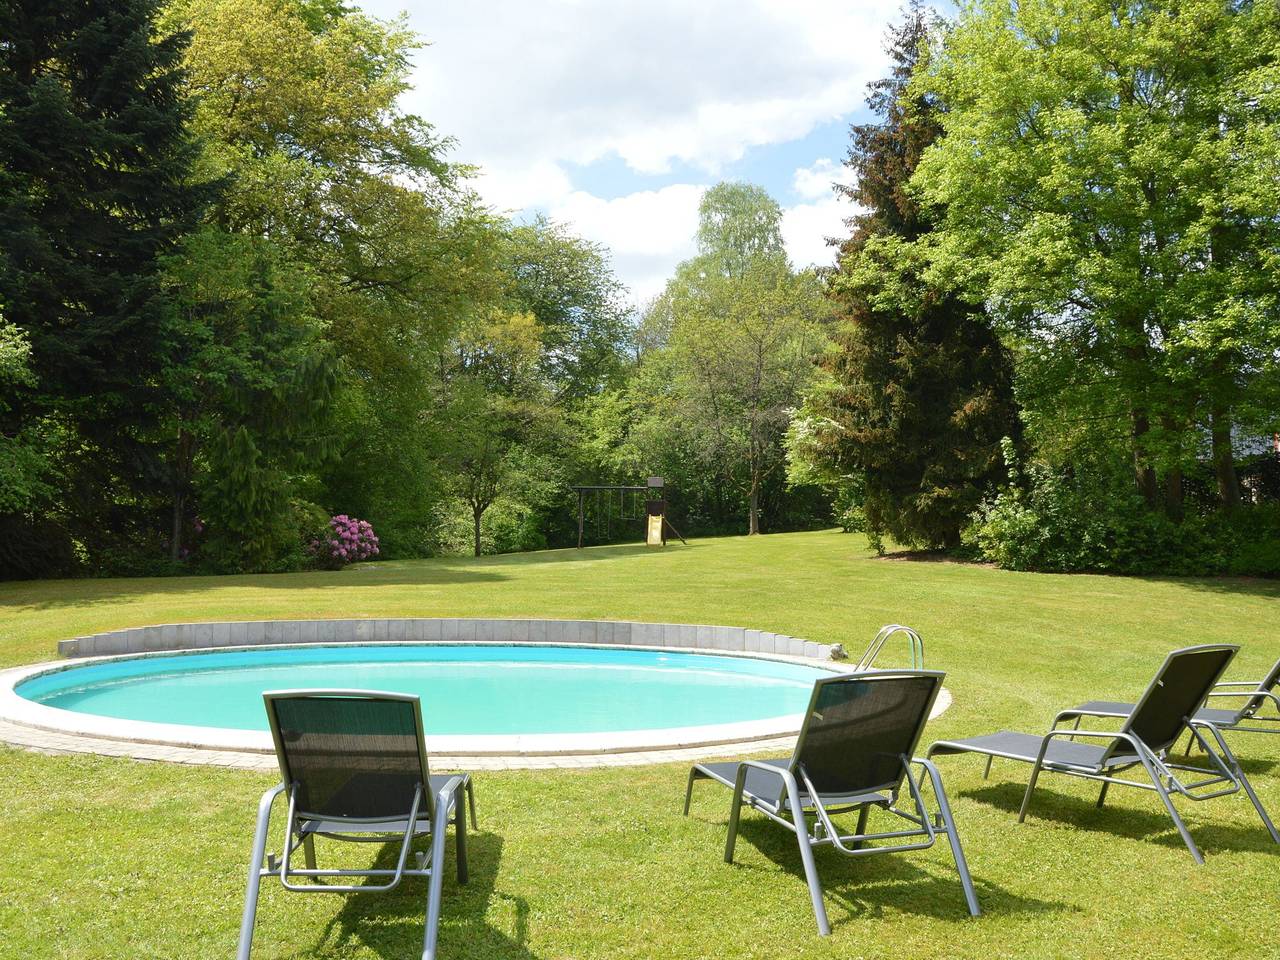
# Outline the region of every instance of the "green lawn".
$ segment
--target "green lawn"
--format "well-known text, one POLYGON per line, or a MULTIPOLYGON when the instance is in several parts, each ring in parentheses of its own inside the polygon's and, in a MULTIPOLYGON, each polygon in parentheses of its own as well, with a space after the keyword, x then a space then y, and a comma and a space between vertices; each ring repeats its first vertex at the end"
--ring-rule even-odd
MULTIPOLYGON (((443 958, 960 957, 1279 957, 1280 855, 1242 797, 1181 806, 1208 862, 1196 868, 1152 794, 1118 789, 1098 812, 1090 784, 1045 776, 1027 825, 1014 823, 1027 768, 998 762, 988 783, 978 758, 941 759, 985 915, 968 919, 944 842, 924 853, 850 861, 819 850, 834 935, 817 938, 794 844, 786 833, 747 813, 735 867, 721 862, 728 792, 704 785, 689 819, 679 815, 686 768, 667 766, 578 771, 484 773, 476 778, 481 830, 472 843, 472 884, 462 889, 446 878, 440 953, 443 958)), ((52 658, 56 639, 107 629, 173 621, 333 616, 529 616, 630 619, 746 625, 861 649, 883 622, 914 624, 926 638, 928 666, 946 670, 955 703, 925 737, 957 737, 1004 727, 1042 729, 1057 709, 1087 698, 1132 699, 1169 649, 1197 642, 1230 640, 1244 645, 1230 676, 1255 676, 1280 653, 1276 627, 1280 584, 1235 580, 1143 579, 1015 574, 980 567, 873 558, 860 538, 824 533, 699 541, 660 552, 623 548, 377 565, 330 574, 0 584, 0 665, 52 658)), ((227 957, 234 949, 256 798, 273 778, 264 774, 0 751, 0 957, 227 957)), ((408 881, 397 895, 348 898, 294 896, 265 885, 255 958, 415 957, 420 947, 423 882, 408 881)), ((1234 737, 1264 804, 1280 817, 1280 737, 1234 737)))

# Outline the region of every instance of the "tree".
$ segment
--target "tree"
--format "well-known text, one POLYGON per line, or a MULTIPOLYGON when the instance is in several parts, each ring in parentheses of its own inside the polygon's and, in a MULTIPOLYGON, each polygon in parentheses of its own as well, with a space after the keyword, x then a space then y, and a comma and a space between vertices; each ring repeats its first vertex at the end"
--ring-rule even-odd
POLYGON ((575 401, 619 382, 630 328, 622 287, 614 275, 605 249, 575 236, 563 226, 539 217, 529 224, 511 227, 505 247, 505 269, 510 278, 509 299, 538 320, 542 345, 538 370, 560 401, 575 401))
POLYGON ((542 329, 532 313, 499 312, 470 324, 442 361, 445 368, 444 382, 450 436, 443 453, 448 460, 453 487, 471 513, 474 555, 481 556, 483 515, 504 495, 512 495, 531 484, 540 488, 538 473, 554 473, 544 459, 546 436, 557 415, 547 387, 538 377, 542 353, 542 329))
POLYGON ((164 416, 160 429, 169 442, 168 471, 171 484, 170 559, 184 559, 188 535, 196 524, 205 529, 207 559, 221 569, 265 570, 299 544, 299 530, 290 523, 289 505, 296 492, 293 478, 315 471, 335 450, 331 412, 339 371, 331 346, 323 341, 323 328, 311 312, 308 272, 296 269, 265 239, 207 229, 194 234, 166 271, 175 311, 167 330, 172 350, 162 378, 164 416))
MULTIPOLYGON (((207 144, 203 163, 233 182, 211 215, 211 225, 232 234, 266 240, 274 272, 306 276, 305 311, 343 369, 332 398, 333 457, 305 459, 310 469, 290 478, 291 496, 324 501, 332 509, 369 519, 379 532, 384 556, 420 555, 430 549, 435 511, 449 489, 439 467, 450 427, 441 414, 437 357, 464 324, 504 296, 508 281, 502 260, 504 225, 484 210, 464 184, 466 170, 447 161, 449 141, 401 106, 417 41, 402 20, 380 21, 340 4, 311 0, 174 0, 167 16, 194 36, 186 61, 190 92, 199 104, 193 123, 207 144)), ((283 354, 273 376, 286 376, 283 354)))
POLYGON ((944 210, 931 270, 933 276, 959 278, 979 291, 1021 340, 1025 361, 1020 388, 1043 453, 1070 461, 1076 444, 1120 448, 1146 505, 1182 516, 1184 472, 1209 445, 1216 465, 1223 505, 1239 503, 1230 445, 1235 427, 1275 425, 1274 391, 1280 335, 1275 302, 1280 195, 1275 187, 1279 12, 1275 5, 1191 0, 1117 5, 1096 0, 1072 4, 983 0, 965 11, 913 91, 942 98, 944 136, 924 154, 913 181, 929 204, 944 210))
POLYGON ((787 262, 780 235, 781 210, 760 187, 727 182, 709 190, 700 205, 699 256, 681 265, 655 309, 670 310, 670 350, 677 403, 672 429, 694 436, 699 457, 747 500, 748 534, 759 533, 760 500, 764 484, 784 461, 782 443, 792 411, 811 377, 827 308, 819 285, 812 273, 794 273, 787 262))
POLYGON ((195 225, 211 193, 194 174, 198 146, 187 128, 191 109, 183 96, 181 62, 188 36, 157 32, 155 0, 93 0, 72 4, 31 0, 0 6, 0 210, 0 303, 29 339, 37 389, 25 390, 7 417, 20 424, 54 416, 68 433, 65 493, 76 492, 59 511, 89 548, 104 541, 123 520, 112 511, 145 510, 154 486, 156 455, 140 438, 151 424, 155 379, 163 365, 165 304, 160 293, 160 262, 195 225))
POLYGON ((925 279, 935 211, 922 209, 907 186, 922 153, 941 135, 937 100, 907 89, 930 33, 930 17, 918 2, 889 34, 890 76, 871 84, 867 102, 877 121, 854 126, 847 164, 856 175, 854 184, 837 188, 861 208, 849 221, 854 233, 842 244, 840 266, 830 285, 842 313, 841 324, 825 363, 829 374, 809 396, 804 415, 810 425, 807 453, 861 491, 869 531, 877 543, 885 531, 905 544, 957 547, 961 530, 989 486, 1001 478, 1000 438, 1019 432, 1012 396, 1012 364, 980 306, 925 279))
POLYGON ((742 276, 758 259, 785 259, 781 230, 781 209, 767 191, 757 185, 726 180, 707 190, 700 203, 697 242, 699 253, 728 276, 742 276))

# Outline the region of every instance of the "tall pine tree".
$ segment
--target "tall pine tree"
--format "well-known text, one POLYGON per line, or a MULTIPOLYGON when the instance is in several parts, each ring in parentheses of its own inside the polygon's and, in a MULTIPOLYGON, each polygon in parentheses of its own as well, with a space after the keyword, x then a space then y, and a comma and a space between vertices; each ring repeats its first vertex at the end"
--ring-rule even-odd
MULTIPOLYGON (((84 544, 130 526, 157 476, 156 457, 141 439, 150 420, 156 380, 165 358, 164 307, 159 281, 159 262, 197 222, 210 191, 192 181, 198 146, 188 133, 189 107, 182 97, 180 63, 187 36, 155 36, 156 0, 3 0, 0 4, 0 301, 7 317, 29 338, 34 381, 11 405, 4 428, 11 433, 34 421, 56 422, 65 457, 62 470, 70 500, 60 506, 84 544)), ((21 531, 34 518, 0 517, 0 530, 21 531)))
POLYGON ((999 341, 981 307, 926 281, 927 249, 933 218, 908 192, 908 182, 924 150, 940 136, 937 102, 909 95, 908 84, 927 43, 932 19, 918 0, 913 0, 903 22, 891 30, 887 47, 893 66, 890 76, 870 85, 867 102, 878 121, 852 127, 852 141, 846 163, 857 176, 853 184, 836 188, 861 209, 847 221, 853 233, 841 246, 840 266, 831 286, 844 314, 827 366, 831 378, 809 404, 816 417, 813 453, 835 471, 865 486, 864 508, 870 533, 913 546, 955 547, 962 528, 990 484, 1001 476, 1000 439, 1018 431, 1010 357, 999 341))

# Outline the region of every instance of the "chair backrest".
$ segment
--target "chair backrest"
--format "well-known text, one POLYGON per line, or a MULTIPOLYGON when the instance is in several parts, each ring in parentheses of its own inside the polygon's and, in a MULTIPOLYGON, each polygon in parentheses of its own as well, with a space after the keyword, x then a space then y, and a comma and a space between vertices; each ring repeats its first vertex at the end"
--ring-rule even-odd
POLYGON ((287 690, 264 693, 264 697, 283 782, 296 788, 296 812, 331 819, 386 819, 408 817, 416 788, 421 787, 425 795, 419 809, 429 818, 433 813, 420 705, 417 696, 369 691, 315 690, 287 690))
POLYGON ((945 673, 933 671, 870 671, 816 680, 807 714, 792 758, 792 769, 801 768, 819 794, 829 796, 899 790, 906 771, 902 758, 911 759, 922 734, 945 673))
MULTIPOLYGON (((1257 688, 1259 692, 1274 692, 1280 684, 1280 659, 1279 658, 1257 688)), ((1251 716, 1267 702, 1264 698, 1256 697, 1249 699, 1240 710, 1239 717, 1251 716)))
MULTIPOLYGON (((1194 715, 1225 671, 1240 647, 1234 645, 1218 644, 1183 648, 1170 653, 1137 703, 1122 729, 1134 735, 1153 751, 1158 753, 1172 746, 1184 730, 1186 719, 1194 715)), ((1118 740, 1110 750, 1109 755, 1133 754, 1133 747, 1118 740)))

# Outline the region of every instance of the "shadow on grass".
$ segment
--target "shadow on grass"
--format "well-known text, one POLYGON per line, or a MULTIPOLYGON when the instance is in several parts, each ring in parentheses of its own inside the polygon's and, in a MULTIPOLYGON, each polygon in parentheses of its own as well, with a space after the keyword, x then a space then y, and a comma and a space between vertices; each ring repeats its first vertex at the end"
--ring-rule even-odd
MULTIPOLYGON (((1158 844, 1180 850, 1187 849, 1173 822, 1164 811, 1134 809, 1129 801, 1139 791, 1113 786, 1103 809, 1096 808, 1095 800, 1064 794, 1050 788, 1042 781, 1034 792, 1025 824, 1017 824, 1015 820, 1025 792, 1025 784, 1003 783, 962 791, 963 796, 1007 811, 1013 820, 1010 828, 1033 829, 1035 820, 1046 820, 1073 826, 1077 829, 1158 844)), ((1239 852, 1280 853, 1280 846, 1273 842, 1248 801, 1240 796, 1255 824, 1247 827, 1212 821, 1215 809, 1221 811, 1228 798, 1199 803, 1174 800, 1175 807, 1183 817, 1195 842, 1206 855, 1218 852, 1239 852)))
MULTIPOLYGON (((881 917, 887 909, 945 920, 969 920, 962 887, 946 838, 940 835, 934 847, 940 854, 925 852, 849 857, 824 846, 814 852, 833 926, 837 928, 842 920, 881 917), (930 870, 922 869, 920 857, 934 857, 930 870)), ((739 828, 739 844, 745 841, 793 877, 785 886, 788 894, 807 899, 807 890, 798 845, 793 835, 771 822, 745 813, 739 828)), ((975 874, 973 880, 983 913, 1018 914, 1058 912, 1073 909, 1066 903, 1018 895, 975 874)), ((766 869, 736 860, 737 868, 751 870, 766 869)))
POLYGON ((1254 596, 1266 598, 1280 598, 1280 579, 1236 576, 1197 577, 1160 576, 1136 576, 1131 578, 1144 582, 1180 586, 1211 593, 1254 596))
MULTIPOLYGON (((481 956, 506 960, 537 960, 526 947, 528 906, 523 899, 498 892, 495 885, 502 854, 502 837, 492 833, 476 832, 468 834, 469 883, 457 884, 452 841, 446 853, 438 954, 451 957, 481 956), (512 935, 500 930, 485 919, 494 910, 511 916, 512 935)), ((360 946, 383 958, 417 957, 422 953, 428 879, 411 877, 390 893, 352 894, 342 896, 341 907, 314 946, 293 955, 313 959, 347 957, 360 946)), ((399 844, 392 843, 382 847, 374 864, 380 868, 394 868, 399 844)), ((418 840, 414 849, 428 850, 427 841, 418 840)))
MULTIPOLYGON (((437 558, 363 563, 338 571, 312 571, 288 573, 34 581, 11 584, 12 589, 0 594, 0 607, 16 607, 31 610, 51 610, 84 608, 141 598, 178 598, 188 596, 195 600, 210 592, 230 588, 301 591, 329 590, 335 587, 374 590, 385 587, 440 586, 463 586, 512 580, 509 568, 527 565, 572 564, 627 559, 653 553, 651 548, 639 543, 583 549, 566 549, 470 558, 437 558)), ((679 545, 679 550, 697 549, 679 545)))

